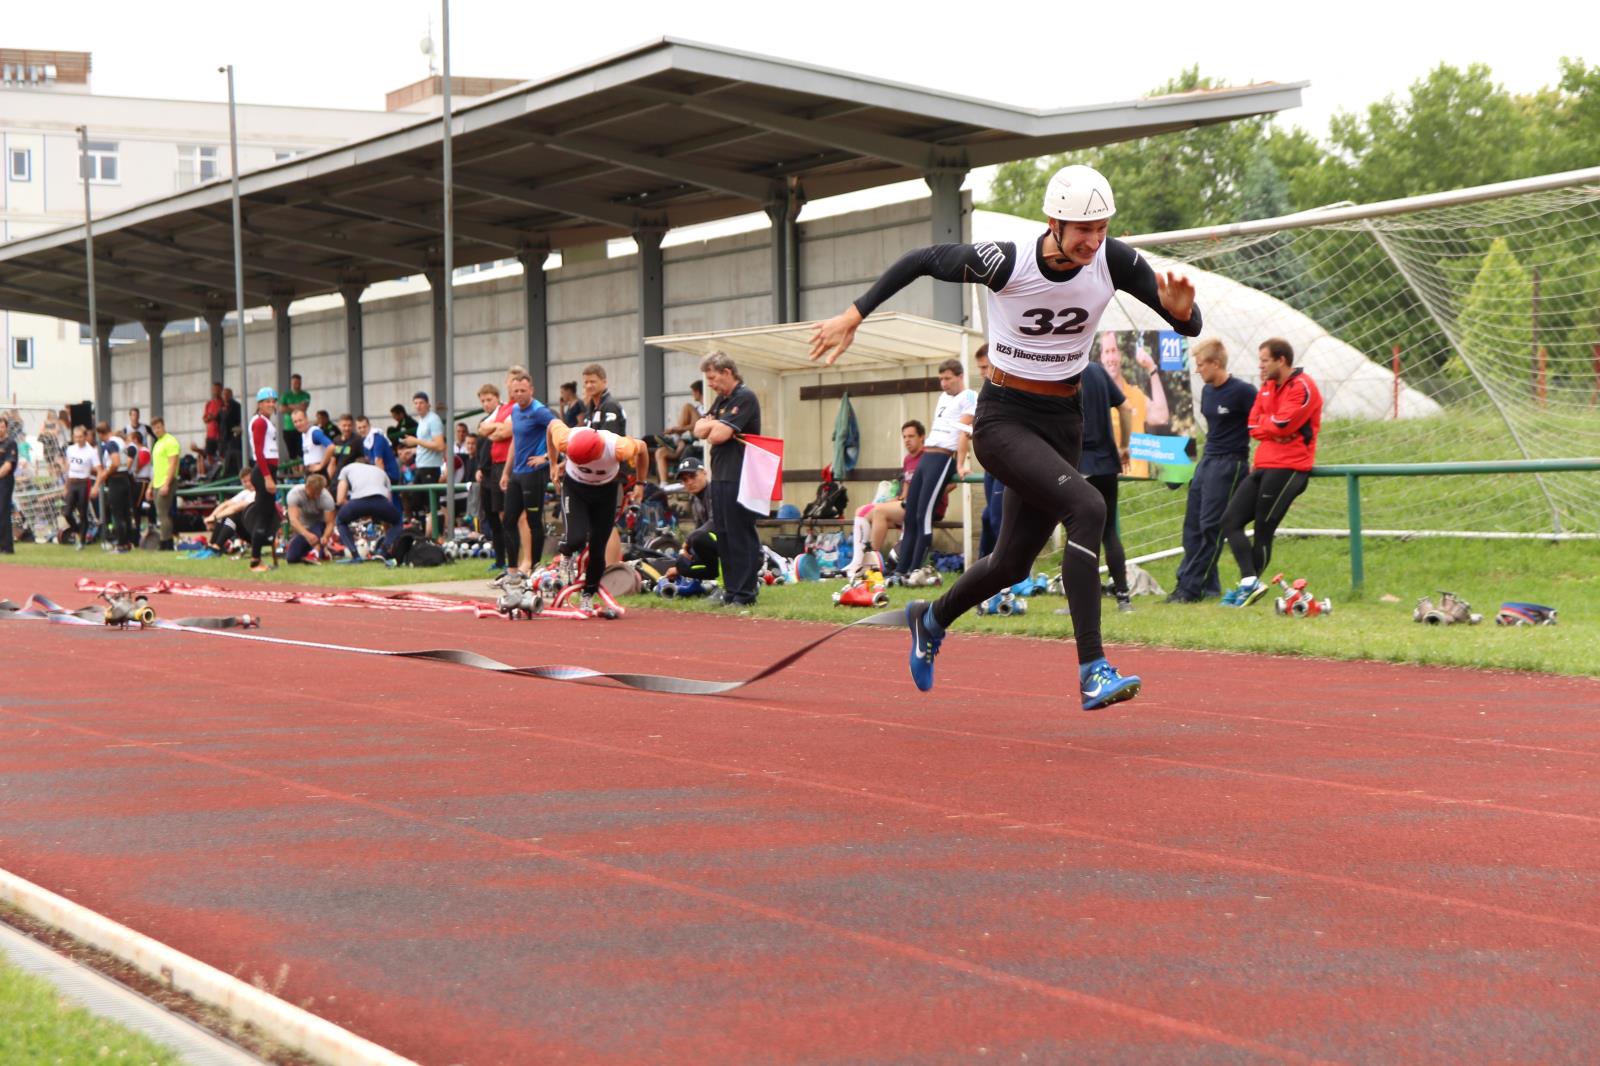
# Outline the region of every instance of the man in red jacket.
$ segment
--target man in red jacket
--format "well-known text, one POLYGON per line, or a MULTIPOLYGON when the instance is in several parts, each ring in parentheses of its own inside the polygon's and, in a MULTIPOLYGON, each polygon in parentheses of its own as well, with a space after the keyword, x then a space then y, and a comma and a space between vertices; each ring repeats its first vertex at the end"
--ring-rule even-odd
POLYGON ((1293 368, 1294 352, 1288 341, 1272 337, 1261 344, 1258 354, 1262 383, 1248 419, 1248 434, 1259 442, 1252 471, 1230 497, 1220 528, 1241 571, 1241 583, 1223 597, 1223 605, 1247 607, 1264 596, 1270 587, 1260 576, 1270 560, 1273 536, 1293 500, 1304 491, 1313 465, 1322 412, 1322 398, 1316 385, 1303 370, 1293 368), (1254 522, 1254 545, 1243 529, 1254 522))

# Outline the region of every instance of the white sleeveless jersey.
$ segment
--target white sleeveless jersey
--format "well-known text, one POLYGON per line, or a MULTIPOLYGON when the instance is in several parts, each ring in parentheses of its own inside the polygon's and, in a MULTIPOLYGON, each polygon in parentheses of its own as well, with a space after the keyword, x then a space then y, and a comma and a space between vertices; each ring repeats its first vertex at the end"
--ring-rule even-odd
POLYGON ((265 422, 265 430, 260 458, 275 460, 279 458, 278 434, 275 418, 268 418, 258 413, 252 419, 252 425, 250 431, 253 436, 253 425, 257 418, 265 422))
POLYGON ((604 445, 602 453, 596 458, 585 464, 580 465, 568 459, 566 464, 565 475, 579 482, 594 485, 605 485, 615 480, 620 470, 620 462, 616 456, 616 446, 619 439, 617 435, 609 431, 598 431, 604 445))
POLYGON ((1026 379, 1057 381, 1075 379, 1087 364, 1098 324, 1115 291, 1106 259, 1106 245, 1103 241, 1092 262, 1080 269, 1068 282, 1051 281, 1040 272, 1036 245, 1018 244, 1016 262, 1010 277, 1000 292, 987 292, 989 355, 993 367, 1026 379))

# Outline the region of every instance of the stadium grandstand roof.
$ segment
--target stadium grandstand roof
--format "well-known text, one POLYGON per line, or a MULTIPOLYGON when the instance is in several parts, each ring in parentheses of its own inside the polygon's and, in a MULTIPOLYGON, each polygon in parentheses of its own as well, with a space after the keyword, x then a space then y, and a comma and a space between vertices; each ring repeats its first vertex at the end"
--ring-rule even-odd
MULTIPOLYGON (((456 264, 466 265, 702 222, 910 179, 1240 119, 1298 106, 1303 83, 1263 84, 1045 111, 1012 106, 667 37, 541 81, 520 84, 456 110, 453 120, 456 264)), ((242 174, 246 304, 254 306, 427 271, 441 263, 442 122, 434 117, 390 133, 242 174)), ((95 218, 96 296, 100 315, 122 321, 200 316, 233 305, 231 189, 227 179, 95 218)), ((80 320, 88 317, 81 224, 0 244, 0 307, 80 320)))

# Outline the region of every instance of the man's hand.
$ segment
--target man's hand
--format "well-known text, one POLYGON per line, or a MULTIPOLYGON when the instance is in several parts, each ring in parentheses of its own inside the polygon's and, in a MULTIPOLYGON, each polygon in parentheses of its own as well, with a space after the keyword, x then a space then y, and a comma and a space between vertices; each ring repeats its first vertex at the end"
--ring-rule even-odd
POLYGON ((1160 302, 1173 318, 1181 322, 1187 322, 1191 316, 1195 301, 1195 290, 1192 282, 1173 271, 1155 274, 1160 302))
POLYGON ((964 478, 970 475, 971 470, 969 462, 965 458, 958 460, 956 467, 956 471, 959 477, 964 478))
POLYGON ((1125 447, 1119 450, 1119 457, 1123 471, 1127 472, 1130 467, 1131 461, 1130 449, 1125 447))
POLYGON ((1144 348, 1141 347, 1136 350, 1136 363, 1150 374, 1156 374, 1156 364, 1154 360, 1144 348))
POLYGON ((813 361, 822 360, 825 365, 832 366, 852 343, 857 329, 862 321, 862 317, 853 304, 840 314, 817 324, 813 333, 809 358, 813 361))

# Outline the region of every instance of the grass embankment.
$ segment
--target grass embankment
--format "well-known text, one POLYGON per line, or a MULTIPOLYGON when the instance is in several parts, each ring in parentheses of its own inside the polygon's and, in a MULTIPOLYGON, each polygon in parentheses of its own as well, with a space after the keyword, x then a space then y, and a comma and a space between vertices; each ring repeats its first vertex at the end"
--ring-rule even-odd
POLYGON ((45 1063, 73 1066, 104 1063, 176 1064, 181 1061, 176 1053, 122 1027, 64 1003, 50 983, 17 970, 0 958, 0 1061, 10 1064, 45 1063))
MULTIPOLYGON (((1394 661, 1600 676, 1600 542, 1369 541, 1366 553, 1366 594, 1356 598, 1349 590, 1348 547, 1345 541, 1279 538, 1272 567, 1308 580, 1312 593, 1335 602, 1332 616, 1303 619, 1276 616, 1269 597, 1248 609, 1224 608, 1214 601, 1197 605, 1166 605, 1153 598, 1138 598, 1133 613, 1122 614, 1106 599, 1102 625, 1108 643, 1394 661), (1486 617, 1480 626, 1431 627, 1412 622, 1412 611, 1418 596, 1453 590, 1486 617), (1554 627, 1498 628, 1493 615, 1504 599, 1537 602, 1558 607, 1561 621, 1554 627), (1382 602, 1387 593, 1400 602, 1382 602)), ((755 614, 769 617, 838 622, 861 616, 862 611, 833 606, 830 598, 842 582, 764 588, 755 614)), ((1070 619, 1054 613, 1066 600, 1049 595, 1032 598, 1026 616, 962 618, 954 631, 1004 633, 1063 639, 1071 637, 1070 619)), ((1177 561, 1168 559, 1147 567, 1165 589, 1171 589, 1177 561)), ((706 602, 652 599, 655 605, 671 610, 716 611, 706 602)), ((938 590, 891 589, 893 604, 937 595, 938 590)), ((1057 556, 1038 565, 1047 574, 1060 565, 1057 556)), ((1233 567, 1224 561, 1224 581, 1233 567)))

